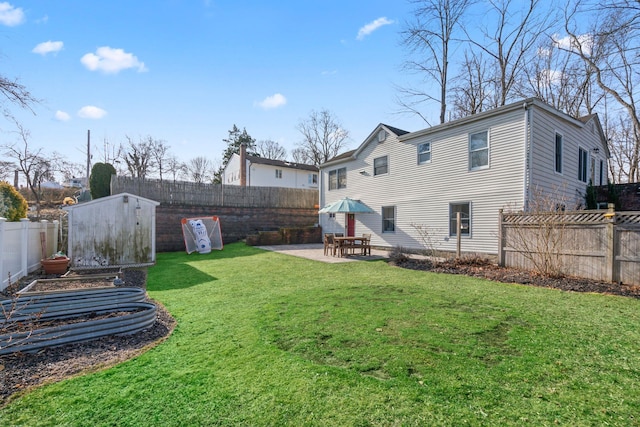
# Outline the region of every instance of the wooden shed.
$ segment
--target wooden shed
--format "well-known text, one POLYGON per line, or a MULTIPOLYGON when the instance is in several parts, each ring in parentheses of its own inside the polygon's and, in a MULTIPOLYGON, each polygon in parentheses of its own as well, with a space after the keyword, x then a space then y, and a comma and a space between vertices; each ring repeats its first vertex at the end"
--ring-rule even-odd
POLYGON ((156 208, 158 202, 127 193, 121 193, 64 208, 68 213, 68 255, 71 260, 71 266, 77 268, 92 268, 120 266, 142 266, 155 264, 156 208))

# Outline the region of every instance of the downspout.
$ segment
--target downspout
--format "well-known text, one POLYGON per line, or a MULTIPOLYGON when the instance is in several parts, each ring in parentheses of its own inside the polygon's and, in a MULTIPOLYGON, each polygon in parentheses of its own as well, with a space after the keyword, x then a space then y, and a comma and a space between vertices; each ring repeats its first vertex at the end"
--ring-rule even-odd
POLYGON ((524 116, 524 160, 523 192, 523 210, 528 211, 529 207, 531 188, 530 189, 531 173, 531 165, 533 160, 532 156, 533 150, 533 142, 531 137, 530 122, 530 112, 528 102, 523 102, 524 116))

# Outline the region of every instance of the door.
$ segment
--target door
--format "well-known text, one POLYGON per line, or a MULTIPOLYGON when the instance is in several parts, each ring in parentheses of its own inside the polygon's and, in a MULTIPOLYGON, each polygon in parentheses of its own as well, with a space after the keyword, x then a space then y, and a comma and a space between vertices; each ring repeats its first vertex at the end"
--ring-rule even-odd
POLYGON ((347 226, 346 235, 347 237, 351 237, 355 236, 355 214, 351 213, 352 214, 346 214, 347 216, 347 226))

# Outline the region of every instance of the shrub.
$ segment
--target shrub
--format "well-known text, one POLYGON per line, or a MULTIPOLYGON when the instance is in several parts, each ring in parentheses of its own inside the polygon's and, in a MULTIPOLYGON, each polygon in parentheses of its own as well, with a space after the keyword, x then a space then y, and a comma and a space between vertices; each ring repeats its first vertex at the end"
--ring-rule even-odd
POLYGON ((0 217, 4 217, 9 221, 18 221, 23 218, 27 218, 27 213, 28 205, 25 199, 12 185, 7 182, 1 181, 0 184, 0 217))
POLYGON ((111 176, 116 174, 115 168, 110 163, 96 163, 92 168, 90 178, 89 180, 92 199, 95 199, 108 196, 110 195, 110 184, 111 176))
POLYGON ((396 265, 400 265, 407 262, 410 259, 403 247, 399 246, 395 246, 391 251, 389 254, 389 260, 392 264, 396 265))

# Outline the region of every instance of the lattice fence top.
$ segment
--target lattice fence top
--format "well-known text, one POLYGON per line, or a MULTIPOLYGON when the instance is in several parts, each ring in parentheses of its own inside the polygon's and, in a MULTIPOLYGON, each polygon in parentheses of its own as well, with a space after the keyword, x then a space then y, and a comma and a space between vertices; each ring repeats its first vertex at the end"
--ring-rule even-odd
POLYGON ((571 212, 555 212, 533 213, 503 213, 503 224, 532 224, 548 223, 579 224, 598 224, 605 223, 607 219, 605 216, 607 212, 599 211, 575 211, 571 212))
POLYGON ((636 225, 640 226, 640 212, 621 212, 616 214, 616 224, 623 225, 636 225))

